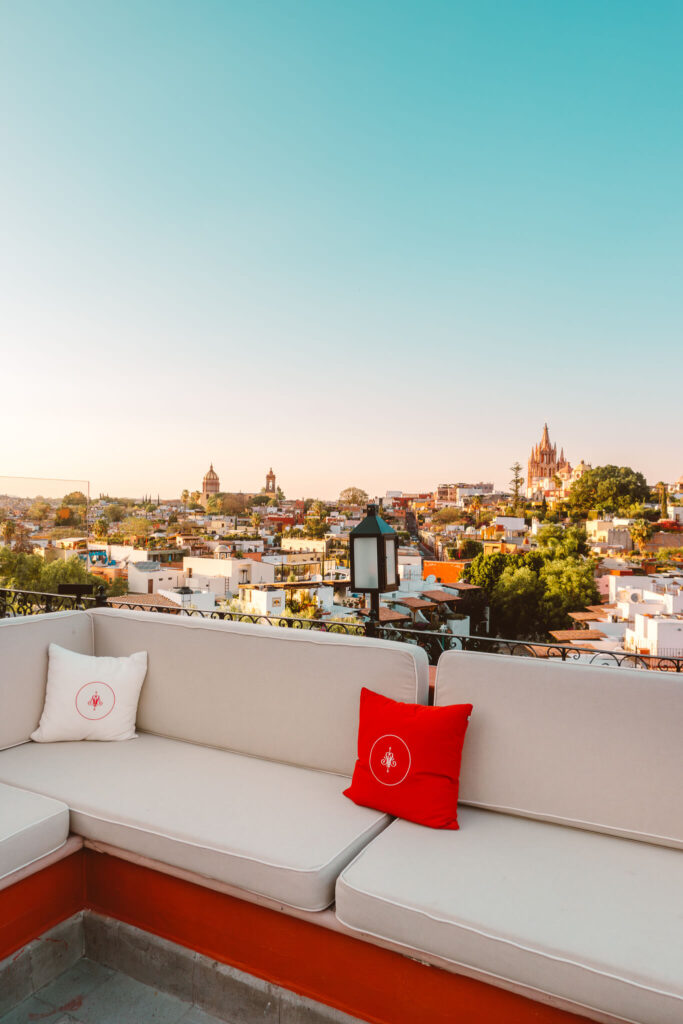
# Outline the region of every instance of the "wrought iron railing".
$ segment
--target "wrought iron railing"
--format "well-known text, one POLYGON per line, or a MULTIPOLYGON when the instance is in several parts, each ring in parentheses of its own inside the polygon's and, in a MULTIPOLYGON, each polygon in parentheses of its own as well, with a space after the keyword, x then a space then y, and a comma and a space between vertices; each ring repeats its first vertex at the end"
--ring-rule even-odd
MULTIPOLYGON (((219 609, 207 610, 162 604, 137 603, 128 597, 118 607, 155 613, 185 615, 215 620, 234 621, 278 627, 359 636, 372 636, 382 639, 411 643, 424 649, 434 666, 445 651, 458 650, 531 658, 555 658, 568 663, 578 663, 609 667, 626 667, 683 673, 683 657, 647 655, 622 651, 596 650, 588 645, 579 646, 497 638, 479 635, 456 635, 445 631, 408 628, 362 622, 350 622, 289 616, 270 616, 263 614, 229 611, 219 609)), ((105 604, 116 607, 117 598, 104 599, 102 592, 90 597, 79 597, 0 588, 0 617, 32 615, 55 611, 79 609, 105 604)), ((576 639, 580 642, 580 630, 576 639)))
POLYGON ((34 615, 67 610, 81 610, 104 603, 103 593, 99 593, 92 596, 79 596, 6 588, 0 588, 0 618, 34 615))

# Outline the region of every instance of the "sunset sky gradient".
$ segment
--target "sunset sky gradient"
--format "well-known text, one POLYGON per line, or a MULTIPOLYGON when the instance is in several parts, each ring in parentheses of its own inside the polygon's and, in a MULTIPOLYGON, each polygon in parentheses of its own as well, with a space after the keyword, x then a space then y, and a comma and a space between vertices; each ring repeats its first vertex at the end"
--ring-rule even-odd
POLYGON ((576 0, 570 4, 384 0, 100 3, 24 0, 0 5, 0 326, 4 437, 0 474, 90 479, 93 493, 174 495, 197 486, 212 460, 226 490, 259 490, 271 464, 287 496, 334 496, 351 483, 373 492, 434 489, 440 482, 489 479, 505 487, 513 461, 525 462, 545 422, 572 462, 630 464, 653 482, 683 473, 681 382, 683 378, 683 64, 683 3, 576 0))

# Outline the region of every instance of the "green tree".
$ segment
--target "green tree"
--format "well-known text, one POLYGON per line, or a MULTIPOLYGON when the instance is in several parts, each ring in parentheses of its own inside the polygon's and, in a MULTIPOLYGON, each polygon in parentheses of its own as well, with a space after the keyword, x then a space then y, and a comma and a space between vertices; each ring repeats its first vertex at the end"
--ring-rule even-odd
POLYGON ((510 468, 510 470, 513 474, 510 484, 512 490, 513 500, 512 504, 515 509, 519 507, 520 503, 522 486, 523 485, 522 466, 517 460, 510 468))
POLYGON ((543 596, 543 586, 537 573, 529 568, 510 565, 504 569, 494 588, 490 601, 492 623, 497 634, 504 637, 514 639, 519 637, 532 638, 542 632, 540 609, 543 596))
POLYGON ((114 503, 106 506, 104 510, 103 514, 110 523, 119 522, 123 519, 125 512, 123 506, 117 503, 114 503))
POLYGON ((83 505, 87 505, 87 499, 85 494, 81 490, 77 490, 68 493, 63 497, 62 502, 63 505, 78 506, 83 505))
POLYGON ((209 514, 221 514, 223 510, 223 506, 222 499, 217 495, 211 495, 207 500, 206 509, 209 514))
POLYGON ((147 520, 139 517, 129 516, 124 519, 121 526, 121 530, 124 536, 128 538, 136 537, 141 538, 147 537, 152 531, 152 524, 147 520))
POLYGON ((481 554, 477 555, 469 566, 465 568, 462 574, 462 580, 481 587, 489 597, 492 594, 495 586, 508 564, 508 556, 500 552, 495 552, 487 555, 481 554))
POLYGON ((354 486, 350 486, 341 491, 339 497, 339 503, 343 505, 366 505, 369 499, 366 491, 354 486))
POLYGON ((632 541, 642 555, 645 549, 645 546, 652 536, 653 528, 645 519, 638 519, 629 528, 632 541))
POLYGON ((566 528, 553 524, 548 524, 539 529, 537 535, 537 543, 542 552, 553 557, 560 555, 570 556, 584 555, 588 554, 588 548, 586 531, 577 525, 566 528))
POLYGON ((648 500, 650 492, 644 477, 641 473, 624 466, 606 465, 589 470, 578 480, 572 484, 569 494, 569 506, 572 511, 585 515, 592 509, 608 512, 623 513, 633 504, 648 500))
POLYGON ((16 524, 14 520, 10 519, 4 519, 0 528, 0 532, 6 545, 11 546, 13 540, 16 533, 16 524))
POLYGON ((96 539, 102 541, 106 539, 108 535, 108 523, 105 517, 101 516, 94 522, 93 533, 96 539))
POLYGON ((445 507, 434 512, 432 516, 432 521, 440 525, 449 525, 462 521, 464 517, 462 511, 452 507, 445 507))
POLYGON ((50 503, 39 497, 32 503, 28 511, 28 517, 38 524, 39 528, 42 528, 44 522, 51 514, 51 508, 50 503))
POLYGON ((186 488, 181 491, 181 501, 183 506, 187 507, 189 500, 189 492, 186 488))
POLYGON ((668 515, 668 509, 667 486, 662 480, 656 486, 656 492, 657 490, 660 504, 661 519, 667 519, 668 515))

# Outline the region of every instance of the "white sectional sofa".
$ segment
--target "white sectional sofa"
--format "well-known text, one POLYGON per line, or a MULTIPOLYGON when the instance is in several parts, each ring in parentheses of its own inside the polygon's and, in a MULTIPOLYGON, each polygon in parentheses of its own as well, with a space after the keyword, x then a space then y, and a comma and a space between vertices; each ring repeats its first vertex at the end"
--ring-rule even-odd
POLYGON ((442 655, 437 668, 435 704, 473 703, 474 709, 464 748, 461 778, 460 832, 440 832, 396 820, 341 873, 336 890, 336 915, 348 927, 365 936, 431 962, 603 1020, 621 1019, 649 1024, 679 1024, 683 1019, 683 678, 674 674, 595 668, 494 655, 453 652, 442 655))
MULTIPOLYGON (((405 644, 136 612, 97 610, 0 621, 0 877, 0 889, 65 840, 67 826, 90 847, 93 894, 102 880, 92 860, 132 863, 239 899, 256 914, 282 909, 290 922, 315 931, 282 931, 283 959, 270 960, 270 938, 255 973, 284 980, 290 935, 342 960, 357 971, 358 1002, 345 1002, 333 966, 319 968, 320 991, 334 1005, 392 1023, 395 986, 424 985, 431 991, 432 1020, 449 1021, 460 1012, 459 998, 472 1001, 463 1020, 555 1021, 555 1006, 599 1021, 674 1024, 683 1022, 683 678, 675 674, 596 668, 522 658, 453 652, 438 661, 436 704, 473 703, 474 709, 464 747, 459 832, 430 830, 357 806, 343 796, 356 756, 359 693, 362 685, 404 702, 427 702, 429 668, 423 651, 405 644), (28 741, 42 714, 49 642, 88 654, 123 655, 146 649, 150 662, 138 710, 138 738, 129 741, 38 744, 28 741), (481 1013, 469 977, 486 982, 481 1013), (381 986, 390 1011, 381 1013, 373 999, 381 986), (522 1011, 511 992, 536 1000, 522 1011), (444 969, 425 974, 414 960, 444 969), (369 979, 361 977, 367 961, 378 974, 369 979), (385 961, 387 948, 408 956, 385 961)), ((152 930, 172 938, 176 926, 189 941, 196 936, 183 908, 197 893, 158 885, 157 891, 178 900, 172 928, 146 907, 152 930)), ((226 911, 221 902, 203 908, 205 924, 226 911)), ((314 985, 304 968, 290 987, 314 985)), ((255 917, 246 926, 272 928, 275 920, 255 917)), ((224 962, 236 963, 232 945, 224 962)))
MULTIPOLYGON (((24 817, 40 793, 45 807, 58 808, 64 840, 66 804, 73 833, 303 911, 321 911, 333 902, 336 878, 343 867, 390 822, 387 815, 355 805, 343 795, 355 762, 359 695, 363 685, 400 700, 426 703, 428 690, 428 663, 423 651, 410 646, 344 636, 105 609, 0 621, 0 782, 15 789, 0 789, 1 821, 9 793, 15 805, 25 790, 24 817), (138 738, 123 742, 35 743, 28 740, 40 717, 45 693, 48 645, 51 641, 82 653, 118 656, 146 649, 149 667, 138 710, 138 738)), ((55 832, 43 826, 42 848, 33 829, 10 863, 33 860, 55 847, 55 832)), ((0 828, 0 850, 9 846, 11 824, 0 828)))

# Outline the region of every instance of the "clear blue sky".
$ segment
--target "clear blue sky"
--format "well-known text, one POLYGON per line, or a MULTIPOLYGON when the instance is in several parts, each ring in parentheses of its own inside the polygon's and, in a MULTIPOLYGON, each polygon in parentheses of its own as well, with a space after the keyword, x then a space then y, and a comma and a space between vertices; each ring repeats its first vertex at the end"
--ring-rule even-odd
POLYGON ((174 493, 197 486, 212 459, 226 489, 257 489, 271 463, 288 495, 334 495, 346 485, 409 490, 472 477, 507 483, 512 461, 525 461, 546 420, 571 461, 630 463, 653 481, 682 473, 683 287, 683 4, 679 2, 474 2, 331 2, 83 2, 0 2, 0 319, 5 440, 0 473, 91 478, 94 491, 174 493))

